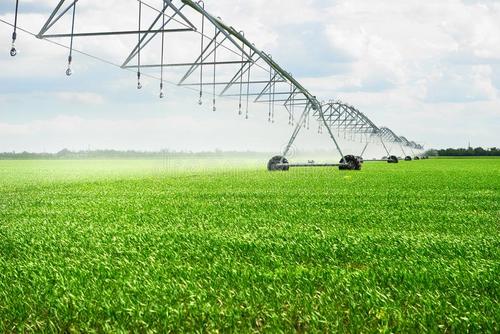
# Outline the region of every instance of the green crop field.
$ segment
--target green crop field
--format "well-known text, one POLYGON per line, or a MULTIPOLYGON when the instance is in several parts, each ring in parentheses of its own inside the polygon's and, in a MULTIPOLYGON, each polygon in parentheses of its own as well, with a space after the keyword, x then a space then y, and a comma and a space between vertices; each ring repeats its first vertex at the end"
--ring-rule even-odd
POLYGON ((500 332, 500 159, 433 159, 396 164, 366 163, 360 172, 323 168, 270 173, 261 168, 265 163, 250 162, 243 167, 203 164, 196 168, 175 167, 175 161, 148 160, 110 161, 0 161, 0 332, 260 332, 500 332))

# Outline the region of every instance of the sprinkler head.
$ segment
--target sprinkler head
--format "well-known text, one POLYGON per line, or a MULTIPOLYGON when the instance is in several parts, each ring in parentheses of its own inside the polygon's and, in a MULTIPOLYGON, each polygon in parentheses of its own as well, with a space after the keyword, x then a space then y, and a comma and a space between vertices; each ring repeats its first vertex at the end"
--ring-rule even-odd
POLYGON ((215 112, 217 110, 215 106, 213 106, 213 111, 215 112))
POLYGON ((163 80, 160 84, 160 93, 159 95, 160 99, 164 98, 165 94, 164 95, 163 84, 163 80))
POLYGON ((17 55, 17 51, 15 47, 13 45, 10 51, 10 55, 13 57, 17 55))
POLYGON ((142 85, 140 81, 141 77, 141 74, 139 70, 137 73, 137 89, 140 89, 138 90, 142 89, 142 85))
POLYGON ((68 67, 66 71, 66 74, 68 77, 72 75, 72 71, 70 67, 68 67))
POLYGON ((160 85, 160 93, 159 95, 160 99, 164 98, 165 94, 164 93, 163 86, 163 82, 161 82, 160 85))
POLYGON ((203 103, 201 99, 199 99, 198 104, 199 105, 201 106, 203 103))

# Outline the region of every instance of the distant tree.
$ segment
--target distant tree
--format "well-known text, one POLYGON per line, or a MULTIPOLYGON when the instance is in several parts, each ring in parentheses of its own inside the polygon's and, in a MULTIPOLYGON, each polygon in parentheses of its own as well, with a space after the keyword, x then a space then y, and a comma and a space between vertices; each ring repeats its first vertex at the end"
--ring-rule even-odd
POLYGON ((70 152, 67 148, 65 148, 61 150, 55 154, 60 157, 64 157, 69 155, 71 154, 71 150, 70 152))
POLYGON ((236 157, 253 155, 252 156, 260 157, 264 155, 269 155, 272 153, 247 152, 225 151, 220 150, 203 152, 170 151, 167 149, 155 152, 135 151, 130 150, 126 151, 109 150, 81 151, 71 151, 65 148, 56 153, 31 153, 26 151, 21 153, 11 152, 0 153, 0 160, 12 160, 43 159, 47 160, 54 159, 163 159, 167 156, 170 158, 183 157, 194 158, 209 157, 231 156, 236 157))
POLYGON ((426 156, 437 156, 439 155, 438 151, 434 149, 429 149, 431 150, 427 150, 425 153, 426 156))
POLYGON ((500 156, 500 151, 495 147, 486 150, 481 147, 475 148, 449 148, 445 149, 437 150, 438 156, 500 156))

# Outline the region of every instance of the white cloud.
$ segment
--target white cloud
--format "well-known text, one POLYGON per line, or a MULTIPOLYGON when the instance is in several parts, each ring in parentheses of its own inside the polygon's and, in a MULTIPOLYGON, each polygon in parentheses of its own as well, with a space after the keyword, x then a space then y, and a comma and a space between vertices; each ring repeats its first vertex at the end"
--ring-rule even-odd
POLYGON ((56 98, 61 100, 64 102, 70 102, 82 105, 87 105, 100 104, 104 103, 105 99, 102 95, 96 93, 90 92, 58 92, 53 94, 56 98))
MULTIPOLYGON (((473 136, 484 145, 500 141, 498 130, 500 75, 500 3, 496 1, 470 1, 448 0, 439 1, 393 0, 372 1, 354 0, 319 1, 298 1, 262 0, 249 1, 207 0, 207 9, 223 18, 227 23, 245 31, 247 37, 291 67, 286 70, 300 74, 300 80, 312 92, 323 99, 340 98, 356 105, 377 123, 387 125, 409 138, 436 146, 450 145, 463 141, 463 136, 473 136)), ((132 133, 142 147, 155 146, 157 137, 181 148, 185 141, 150 134, 164 132, 175 133, 179 127, 204 140, 189 139, 191 147, 232 147, 233 137, 243 136, 242 130, 225 132, 218 122, 232 124, 232 113, 224 114, 216 121, 200 126, 192 108, 188 108, 176 89, 169 89, 168 97, 173 110, 184 110, 189 119, 155 118, 150 110, 156 110, 157 82, 147 81, 142 92, 134 92, 134 74, 102 66, 75 54, 75 76, 63 82, 67 51, 21 34, 18 41, 19 56, 12 60, 6 52, 0 54, 0 80, 11 83, 0 88, 0 123, 4 132, 3 143, 14 143, 4 133, 18 139, 21 134, 38 133, 51 134, 51 128, 60 134, 59 142, 70 138, 75 146, 85 147, 89 137, 99 138, 110 147, 126 143, 133 145, 135 141, 127 141, 125 133, 132 133), (20 99, 39 101, 41 96, 53 102, 56 114, 63 115, 63 107, 71 108, 75 118, 54 117, 54 113, 27 112, 27 103, 19 103, 20 99), (120 112, 125 102, 137 103, 139 99, 144 112, 144 122, 120 112), (84 115, 87 110, 108 110, 111 116, 92 119, 84 115), (226 139, 207 135, 218 131, 225 134, 226 139), (172 128, 164 127, 164 122, 175 124, 172 128)), ((137 1, 107 1, 90 0, 80 3, 76 30, 85 31, 116 29, 134 29, 137 24, 137 1)), ((136 36, 119 38, 75 39, 76 47, 120 64, 136 41, 136 36)), ((197 41, 185 34, 169 35, 167 42, 169 62, 192 60, 197 41)), ((20 17, 20 25, 34 31, 38 30, 49 13, 31 12, 20 17)), ((143 55, 143 62, 159 62, 159 50, 157 40, 143 55)), ((51 137, 41 136, 20 141, 28 149, 51 137)), ((283 142, 287 140, 289 129, 285 127, 268 140, 283 142)), ((66 18, 54 27, 55 31, 68 32, 69 22, 66 18)), ((11 28, 1 25, 0 38, 10 39, 11 28)), ((248 128, 246 140, 251 140, 254 127, 237 123, 239 127, 248 128)), ((51 0, 31 1, 31 5, 55 5, 51 0)), ((179 74, 179 70, 167 72, 167 79, 175 81, 179 74)), ((257 116, 265 122, 266 108, 251 107, 262 112, 257 116)), ((234 100, 220 104, 234 109, 234 100)), ((188 92, 184 94, 195 100, 197 94, 188 92)), ((12 14, 4 14, 2 19, 12 20, 12 14)), ((154 14, 146 11, 144 22, 154 14)), ((255 146, 262 150, 263 142, 255 146)), ((149 0, 157 4, 162 1, 149 0)))

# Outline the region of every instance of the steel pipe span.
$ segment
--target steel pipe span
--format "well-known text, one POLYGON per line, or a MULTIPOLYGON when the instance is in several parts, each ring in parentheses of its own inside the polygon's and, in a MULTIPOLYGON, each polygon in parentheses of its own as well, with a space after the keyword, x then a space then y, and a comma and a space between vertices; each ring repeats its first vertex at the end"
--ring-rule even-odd
MULTIPOLYGON (((184 74, 176 81, 177 85, 199 91, 199 104, 207 94, 206 87, 211 88, 210 96, 214 112, 216 108, 216 100, 220 98, 238 98, 238 113, 248 118, 250 102, 268 104, 268 122, 274 122, 276 106, 281 106, 288 114, 289 124, 293 126, 293 130, 284 150, 270 161, 273 168, 282 170, 285 165, 289 167, 334 167, 357 170, 364 161, 371 161, 362 157, 370 143, 382 144, 388 156, 380 161, 394 161, 386 144, 399 146, 404 155, 411 151, 414 156, 422 156, 424 147, 405 137, 396 135, 394 131, 386 127, 379 127, 365 114, 352 105, 337 101, 322 102, 267 53, 260 49, 246 37, 244 32, 236 29, 208 11, 203 1, 179 0, 146 1, 140 0, 130 1, 137 4, 137 14, 138 25, 125 29, 101 31, 80 31, 78 24, 79 13, 77 9, 84 1, 72 0, 59 0, 38 33, 30 33, 38 38, 62 46, 54 40, 70 40, 69 52, 66 75, 72 75, 73 52, 85 53, 75 48, 81 38, 100 38, 104 36, 137 36, 137 41, 120 65, 123 69, 135 72, 137 77, 137 89, 142 89, 141 81, 143 76, 152 76, 145 71, 155 70, 159 72, 160 90, 160 98, 164 98, 164 70, 171 68, 186 68, 184 74), (289 163, 287 157, 293 144, 303 128, 309 125, 311 116, 318 124, 320 133, 325 129, 333 147, 342 159, 339 163, 289 163), (192 58, 185 61, 169 63, 164 60, 168 50, 164 47, 165 34, 192 34, 198 38, 199 48, 189 53, 192 58), (367 142, 360 155, 346 155, 334 133, 340 131, 357 136, 367 142), (154 63, 145 63, 143 54, 149 50, 145 47, 161 38, 161 59, 154 63), (67 32, 57 33, 53 32, 53 27, 64 17, 72 20, 67 32), (154 14, 149 22, 145 22, 144 10, 154 14), (231 59, 220 55, 222 53, 233 55, 231 59), (220 73, 232 72, 228 77, 223 77, 220 73), (212 72, 208 79, 206 72, 212 72)), ((14 23, 1 21, 14 27, 12 38, 11 55, 16 56, 18 4, 20 0, 16 0, 14 23)), ((169 48, 182 47, 169 44, 169 48)))

